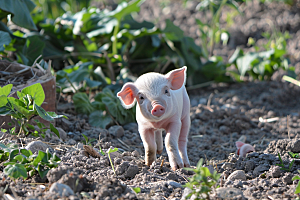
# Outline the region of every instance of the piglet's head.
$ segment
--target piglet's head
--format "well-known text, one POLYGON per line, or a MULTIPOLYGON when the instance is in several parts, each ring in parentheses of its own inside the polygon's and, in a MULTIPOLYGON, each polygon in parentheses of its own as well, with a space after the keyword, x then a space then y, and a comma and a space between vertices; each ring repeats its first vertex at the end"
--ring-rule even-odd
POLYGON ((163 119, 168 117, 172 110, 173 102, 175 97, 172 91, 180 89, 185 84, 186 74, 186 67, 182 67, 182 68, 171 71, 168 74, 164 75, 157 73, 151 72, 143 75, 138 78, 135 83, 126 83, 121 90, 117 95, 121 101, 124 108, 128 109, 134 106, 136 100, 141 112, 145 118, 156 121, 157 120, 163 119))
POLYGON ((237 155, 239 155, 241 157, 246 157, 246 154, 252 152, 256 151, 255 150, 253 146, 249 144, 246 144, 240 141, 237 141, 236 143, 237 151, 237 155))

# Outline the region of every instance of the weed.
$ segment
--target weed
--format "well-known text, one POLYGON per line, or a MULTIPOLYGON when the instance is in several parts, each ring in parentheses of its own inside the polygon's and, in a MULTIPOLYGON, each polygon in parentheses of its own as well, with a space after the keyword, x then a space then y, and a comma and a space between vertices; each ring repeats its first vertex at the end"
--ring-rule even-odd
POLYGON ((184 168, 187 170, 195 172, 195 175, 191 178, 189 178, 189 182, 184 185, 184 187, 188 187, 193 191, 186 197, 189 198, 193 195, 195 195, 197 200, 198 199, 209 199, 209 193, 212 189, 212 187, 216 184, 220 177, 220 173, 219 175, 215 170, 213 174, 211 174, 208 168, 202 166, 203 162, 203 159, 201 158, 197 165, 196 169, 188 168, 184 168))
POLYGON ((118 148, 114 148, 114 149, 109 148, 107 151, 110 162, 111 165, 115 175, 116 175, 116 174, 113 163, 112 164, 112 160, 110 154, 111 153, 118 151, 118 148))
POLYGON ((280 159, 280 164, 276 164, 276 165, 282 167, 280 169, 285 171, 290 172, 292 167, 295 160, 293 160, 290 164, 289 162, 288 168, 285 168, 285 166, 281 157, 279 153, 278 152, 279 161, 280 159))
MULTIPOLYGON (((8 97, 11 91, 13 85, 9 84, 0 88, 0 116, 11 116, 15 125, 20 127, 19 136, 22 132, 26 135, 32 133, 32 135, 37 136, 38 133, 33 125, 29 124, 29 122, 33 117, 38 116, 42 118, 47 121, 54 121, 54 119, 62 117, 67 118, 63 115, 58 115, 54 112, 46 112, 41 106, 45 98, 45 94, 43 89, 40 83, 35 84, 30 86, 23 89, 21 92, 17 91, 18 99, 13 97, 8 97)), ((55 127, 50 123, 50 130, 56 134, 59 138, 59 133, 55 127)), ((43 124, 37 121, 37 124, 41 130, 47 129, 43 124)), ((15 129, 11 129, 10 133, 14 134, 15 129)))
POLYGON ((30 150, 23 149, 19 149, 17 144, 9 144, 5 146, 4 144, 0 143, 0 157, 1 161, 8 161, 2 164, 7 167, 4 168, 4 173, 13 179, 17 179, 21 177, 28 178, 28 173, 32 177, 37 171, 41 178, 45 177, 48 171, 52 168, 57 167, 61 160, 54 154, 49 153, 49 149, 46 150, 46 153, 41 151, 38 152, 38 155, 33 155, 30 150))
POLYGON ((94 138, 90 140, 89 139, 85 134, 82 134, 83 138, 84 136, 85 141, 82 142, 86 145, 88 145, 92 147, 92 142, 96 141, 95 140, 94 138))
MULTIPOLYGON (((295 180, 299 180, 298 184, 297 185, 295 190, 295 194, 299 194, 300 192, 300 178, 297 174, 297 176, 295 176, 291 179, 294 181, 295 180)), ((300 173, 300 170, 297 171, 300 173)))

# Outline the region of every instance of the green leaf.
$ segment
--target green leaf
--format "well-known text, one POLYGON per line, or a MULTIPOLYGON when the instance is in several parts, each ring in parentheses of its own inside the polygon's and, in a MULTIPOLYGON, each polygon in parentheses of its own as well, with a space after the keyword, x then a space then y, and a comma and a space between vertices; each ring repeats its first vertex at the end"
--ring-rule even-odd
POLYGON ((134 187, 132 188, 137 194, 141 192, 141 188, 139 187, 134 187))
POLYGON ((238 60, 236 60, 237 66, 241 76, 245 76, 246 72, 251 69, 251 64, 256 58, 257 60, 258 54, 256 53, 250 52, 243 56, 236 59, 238 60))
POLYGON ((40 165, 38 165, 38 170, 37 170, 41 178, 44 178, 47 174, 50 169, 43 169, 45 168, 40 165))
POLYGON ((20 152, 27 157, 28 157, 33 154, 31 153, 33 152, 26 150, 28 149, 21 149, 20 152))
MULTIPOLYGON (((299 194, 300 192, 300 181, 299 181, 295 190, 295 194, 299 194)), ((296 180, 300 180, 300 177, 297 175, 296 177, 295 175, 292 179, 292 181, 296 180)))
POLYGON ((132 1, 128 4, 125 2, 120 3, 117 8, 109 13, 110 16, 114 17, 119 21, 121 21, 123 17, 124 17, 129 14, 133 12, 138 12, 140 9, 140 5, 146 0, 135 0, 133 1, 132 1))
POLYGON ((34 159, 33 163, 34 167, 37 167, 38 165, 41 161, 45 162, 49 161, 47 159, 47 154, 45 152, 39 151, 38 152, 38 156, 34 159))
POLYGON ((63 118, 67 119, 69 118, 64 115, 58 115, 54 112, 47 112, 47 114, 53 118, 59 118, 63 117, 63 118))
POLYGON ((5 114, 6 110, 7 110, 9 109, 3 106, 6 106, 7 102, 8 104, 7 96, 3 95, 1 95, 0 98, 0 107, 2 107, 5 114))
POLYGON ((37 28, 34 23, 32 19, 30 14, 33 9, 35 8, 35 4, 30 0, 21 0, 23 1, 17 0, 8 0, 10 1, 5 0, 1 0, 0 3, 0 10, 3 12, 0 12, 0 19, 1 19, 7 15, 8 13, 12 14, 12 21, 19 26, 29 29, 33 30, 37 30, 37 28))
POLYGON ((167 39, 171 40, 172 41, 177 41, 181 40, 184 36, 184 32, 177 26, 173 24, 173 22, 169 19, 167 19, 166 22, 166 26, 164 30, 163 31, 165 34, 167 39))
POLYGON ((9 34, 9 33, 2 31, 0 31, 0 52, 4 51, 5 50, 5 46, 10 44, 11 40, 11 38, 9 34))
POLYGON ((53 132, 60 138, 60 135, 58 131, 53 125, 53 124, 50 123, 50 130, 53 132))
POLYGON ((25 158, 21 155, 18 155, 13 158, 17 160, 17 161, 22 162, 22 160, 25 158))
POLYGON ((109 148, 107 152, 108 153, 110 154, 111 153, 118 151, 118 148, 114 148, 114 149, 109 148))
MULTIPOLYGON (((2 87, 0 87, 0 96, 4 95, 5 96, 7 97, 10 93, 13 86, 12 84, 7 84, 9 85, 6 85, 2 87)), ((1 40, 1 35, 0 38, 1 40)))
POLYGON ((4 170, 4 174, 5 174, 11 177, 12 178, 17 179, 21 177, 22 177, 26 179, 28 177, 26 167, 25 169, 24 165, 16 163, 17 164, 12 165, 8 165, 4 170))
POLYGON ((54 121, 54 119, 41 107, 35 104, 35 103, 34 101, 34 106, 40 117, 48 121, 54 121))
POLYGON ((24 63, 25 64, 29 66, 31 66, 39 56, 43 54, 43 50, 45 46, 44 40, 43 42, 38 35, 32 35, 34 36, 27 37, 27 39, 25 44, 23 47, 22 52, 22 56, 21 56, 24 63), (24 56, 27 59, 23 59, 24 56))
POLYGON ((89 116, 89 124, 93 126, 102 128, 106 128, 106 126, 112 122, 112 120, 110 116, 104 115, 103 116, 103 111, 97 111, 99 110, 92 112, 89 116))
POLYGON ((88 137, 84 134, 82 134, 82 135, 84 138, 87 145, 89 140, 88 137))
POLYGON ((93 107, 86 93, 76 93, 73 97, 73 99, 72 97, 74 103, 76 112, 84 114, 89 114, 93 111, 93 107))
POLYGON ((19 149, 15 149, 11 151, 9 157, 9 159, 10 161, 14 159, 16 155, 20 154, 19 153, 19 149))
POLYGON ((27 94, 31 96, 33 98, 36 105, 41 106, 45 99, 45 95, 42 85, 39 83, 35 83, 37 84, 34 84, 23 89, 21 92, 26 95, 27 94))

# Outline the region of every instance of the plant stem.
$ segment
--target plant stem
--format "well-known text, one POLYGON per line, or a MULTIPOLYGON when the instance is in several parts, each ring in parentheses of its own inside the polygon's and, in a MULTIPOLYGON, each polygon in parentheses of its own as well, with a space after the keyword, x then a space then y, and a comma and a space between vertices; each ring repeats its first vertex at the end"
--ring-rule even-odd
POLYGON ((284 75, 282 79, 286 81, 290 82, 298 86, 300 86, 300 81, 297 81, 297 80, 285 75, 284 75))
POLYGON ((113 39, 112 51, 113 55, 117 54, 117 33, 119 32, 120 22, 121 21, 118 21, 116 26, 115 27, 113 34, 114 40, 113 39))
POLYGON ((108 153, 109 158, 110 162, 111 165, 115 175, 116 175, 116 174, 113 163, 112 162, 110 155, 110 153, 108 153))

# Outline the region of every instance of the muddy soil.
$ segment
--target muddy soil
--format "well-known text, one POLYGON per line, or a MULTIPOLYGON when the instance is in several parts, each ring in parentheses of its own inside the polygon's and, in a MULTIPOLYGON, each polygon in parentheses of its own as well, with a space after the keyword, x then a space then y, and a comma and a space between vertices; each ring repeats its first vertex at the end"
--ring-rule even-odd
MULTIPOLYGON (((206 88, 195 89, 189 92, 192 107, 190 111, 191 123, 188 146, 188 155, 192 166, 196 165, 199 159, 203 158, 207 167, 212 171, 216 171, 222 175, 218 182, 219 188, 214 188, 211 194, 211 199, 296 199, 294 192, 298 182, 291 180, 295 175, 299 175, 300 160, 296 158, 290 170, 280 170, 278 152, 281 156, 286 168, 292 160, 287 152, 300 153, 300 87, 280 81, 284 72, 276 72, 273 76, 271 81, 227 84, 221 83, 212 85, 206 88), (254 145, 255 151, 250 153, 244 158, 237 155, 235 144, 238 140, 254 145)), ((193 174, 183 169, 172 171, 169 164, 167 155, 165 150, 150 167, 144 165, 144 149, 138 131, 136 122, 121 126, 112 126, 105 129, 91 127, 87 122, 87 116, 76 115, 74 108, 68 96, 58 103, 58 113, 66 115, 69 119, 58 119, 55 125, 59 128, 61 139, 48 135, 44 138, 38 138, 28 137, 19 139, 4 133, 0 133, 1 143, 17 143, 22 147, 30 147, 33 151, 50 148, 51 152, 55 152, 62 160, 58 168, 50 170, 43 180, 37 175, 24 180, 20 179, 15 181, 6 176, 1 169, 0 176, 0 187, 9 186, 5 193, 0 195, 7 200, 9 195, 17 199, 160 199, 169 199, 176 200, 183 199, 190 191, 183 186, 193 174), (86 135, 90 139, 96 139, 90 144, 98 151, 100 146, 105 153, 110 147, 119 149, 111 155, 115 173, 111 165, 108 155, 94 155, 87 153, 82 134, 86 135), (138 187, 142 190, 138 194, 132 190, 138 187), (43 141, 43 145, 35 141, 43 141)), ((287 28, 291 33, 292 37, 288 42, 295 45, 289 45, 289 51, 292 55, 297 50, 300 19, 297 12, 298 6, 290 8, 280 3, 273 3, 267 6, 257 3, 249 4, 244 8, 245 17, 238 17, 234 28, 246 35, 248 30, 250 35, 260 28, 265 29, 257 22, 263 22, 265 16, 274 17, 279 20, 287 15, 287 28), (255 21, 251 24, 258 29, 247 28, 250 18, 255 21)), ((162 19, 172 15, 174 22, 184 25, 191 23, 190 29, 184 31, 192 37, 197 38, 197 34, 193 35, 191 18, 198 14, 191 6, 186 8, 178 7, 179 3, 168 4, 170 12, 162 11, 157 1, 151 0, 143 4, 141 17, 145 18, 158 16, 162 19)), ((225 59, 229 57, 234 47, 220 47, 215 51, 224 52, 225 59)), ((295 55, 294 63, 297 67, 299 58, 295 55)), ((244 43, 240 44, 244 49, 248 47, 244 43)))

